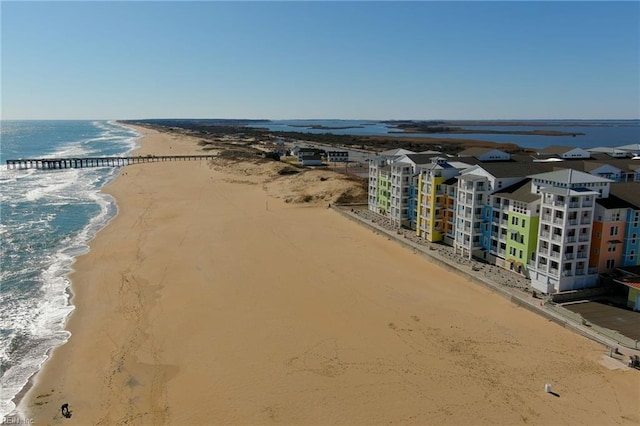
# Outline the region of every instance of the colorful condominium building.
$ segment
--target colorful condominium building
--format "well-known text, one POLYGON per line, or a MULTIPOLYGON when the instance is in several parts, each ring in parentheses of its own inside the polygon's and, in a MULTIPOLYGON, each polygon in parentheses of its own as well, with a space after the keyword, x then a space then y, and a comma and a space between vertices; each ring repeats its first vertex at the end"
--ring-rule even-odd
POLYGON ((532 288, 544 293, 554 293, 596 286, 601 273, 613 271, 619 267, 640 266, 640 161, 601 153, 592 154, 580 149, 556 149, 556 157, 549 160, 527 157, 516 157, 494 149, 474 149, 461 152, 459 157, 430 154, 414 154, 402 150, 390 151, 370 160, 369 189, 369 209, 390 218, 398 226, 414 229, 417 235, 431 242, 441 242, 452 246, 458 254, 482 259, 521 274, 530 279, 532 288))

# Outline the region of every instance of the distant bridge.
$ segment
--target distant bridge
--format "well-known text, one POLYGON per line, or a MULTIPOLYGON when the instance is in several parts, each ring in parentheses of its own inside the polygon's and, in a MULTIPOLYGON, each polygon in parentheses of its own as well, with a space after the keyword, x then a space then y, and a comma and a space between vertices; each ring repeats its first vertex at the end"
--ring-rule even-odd
POLYGON ((111 157, 60 158, 21 159, 13 160, 6 160, 7 169, 58 169, 81 168, 104 167, 120 167, 135 164, 160 162, 175 161, 187 161, 212 159, 217 156, 211 155, 184 155, 154 156, 111 157))

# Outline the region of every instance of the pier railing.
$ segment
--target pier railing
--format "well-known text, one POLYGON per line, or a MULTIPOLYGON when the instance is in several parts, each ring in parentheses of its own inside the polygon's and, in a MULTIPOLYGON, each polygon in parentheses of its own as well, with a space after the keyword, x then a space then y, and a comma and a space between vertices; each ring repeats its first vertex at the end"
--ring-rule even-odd
POLYGON ((135 164, 158 162, 203 160, 216 158, 214 155, 179 155, 161 156, 150 155, 146 156, 116 157, 93 157, 71 158, 47 158, 6 160, 7 169, 59 169, 80 168, 103 167, 120 167, 135 164))

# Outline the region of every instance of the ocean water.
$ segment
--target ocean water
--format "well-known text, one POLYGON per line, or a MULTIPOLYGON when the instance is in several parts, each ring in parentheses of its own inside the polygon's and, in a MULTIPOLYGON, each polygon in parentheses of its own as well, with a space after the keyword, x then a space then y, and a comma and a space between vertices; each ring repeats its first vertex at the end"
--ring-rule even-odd
POLYGON ((48 350, 63 343, 69 338, 69 333, 63 329, 67 318, 74 308, 69 302, 69 281, 65 276, 71 271, 75 256, 88 252, 87 243, 117 212, 113 199, 99 190, 119 173, 117 168, 98 168, 51 170, 7 170, 5 159, 83 156, 116 156, 128 153, 137 146, 136 142, 140 135, 128 128, 106 121, 1 121, 0 126, 0 419, 16 408, 11 400, 24 386, 46 359, 48 350))
POLYGON ((583 135, 573 136, 510 135, 506 134, 456 134, 440 133, 436 134, 418 133, 396 133, 399 129, 390 124, 377 121, 343 120, 275 120, 249 124, 250 127, 261 127, 274 131, 299 132, 319 134, 326 133, 345 135, 385 135, 401 137, 435 137, 459 139, 470 139, 508 143, 513 143, 524 148, 540 149, 551 145, 570 146, 585 148, 604 147, 610 147, 640 143, 640 120, 516 120, 520 123, 530 122, 532 126, 496 126, 494 120, 487 125, 480 124, 459 126, 471 130, 544 130, 553 130, 571 133, 583 133, 583 135), (312 126, 323 126, 328 128, 316 128, 312 126), (540 122, 546 124, 540 127, 540 122))

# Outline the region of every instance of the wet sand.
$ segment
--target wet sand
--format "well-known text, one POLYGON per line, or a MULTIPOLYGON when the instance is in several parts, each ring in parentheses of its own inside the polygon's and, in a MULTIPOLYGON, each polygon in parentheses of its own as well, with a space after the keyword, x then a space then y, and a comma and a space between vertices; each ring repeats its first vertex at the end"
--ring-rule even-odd
MULTIPOLYGON (((276 185, 265 185, 265 176, 245 171, 239 179, 237 164, 226 170, 203 161, 145 164, 125 167, 121 176, 105 190, 116 198, 120 212, 90 244, 91 251, 77 260, 72 277, 75 310, 67 324, 72 336, 67 344, 55 350, 18 408, 39 424, 218 424, 241 425, 264 424, 590 424, 640 424, 640 371, 607 368, 600 363, 606 348, 561 328, 351 222, 325 206, 285 203, 276 185), (60 416, 60 404, 69 403, 72 419, 60 416), (543 392, 549 382, 556 395, 543 392)), ((193 139, 146 131, 139 155, 202 153, 193 139)))

